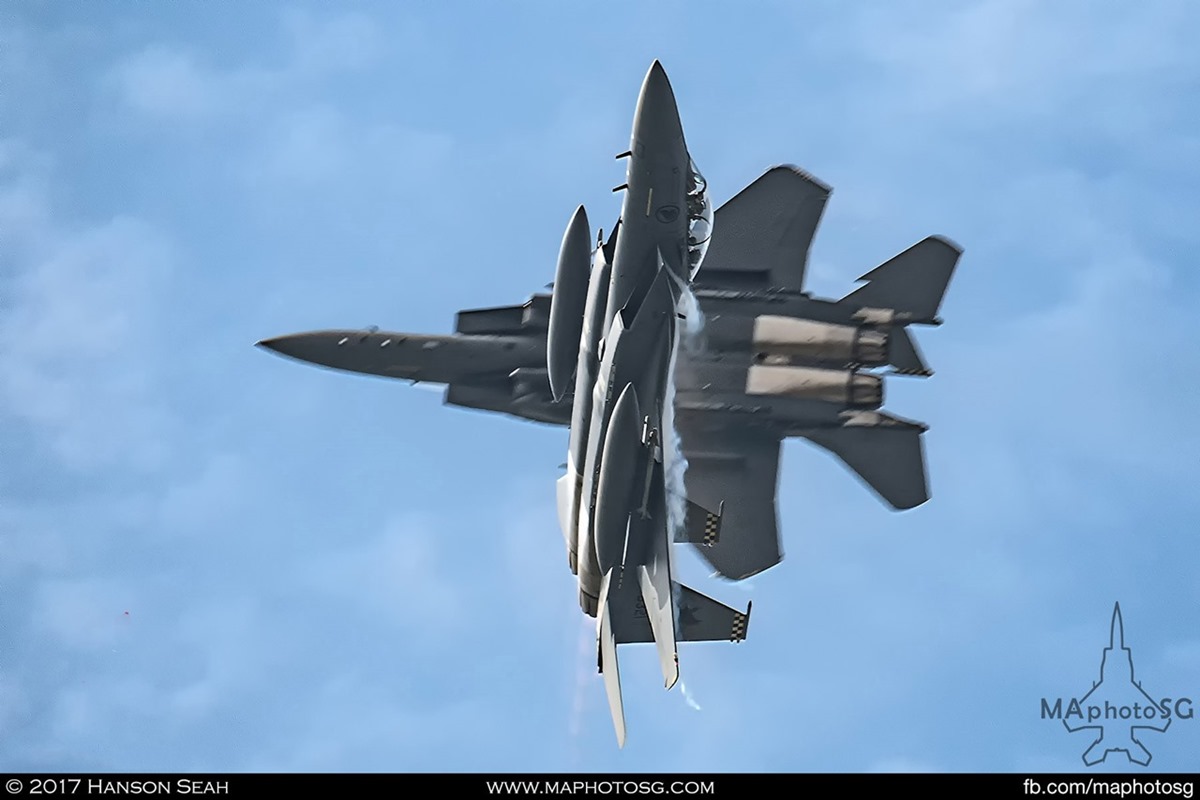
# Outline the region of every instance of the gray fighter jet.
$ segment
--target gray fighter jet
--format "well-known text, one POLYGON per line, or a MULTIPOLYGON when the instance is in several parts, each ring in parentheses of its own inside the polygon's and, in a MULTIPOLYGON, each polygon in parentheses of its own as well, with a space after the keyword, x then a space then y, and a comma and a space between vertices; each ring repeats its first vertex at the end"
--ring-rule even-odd
POLYGON ((682 485, 668 498, 665 447, 674 407, 670 399, 677 350, 679 305, 706 252, 713 217, 705 183, 689 156, 671 84, 657 60, 648 72, 639 97, 629 150, 617 157, 629 159, 622 214, 606 246, 593 249, 585 209, 578 208, 564 236, 550 305, 531 303, 514 330, 498 334, 489 311, 460 314, 459 332, 472 329, 472 318, 478 316, 483 337, 436 337, 368 332, 322 332, 259 342, 262 346, 316 363, 416 380, 441 381, 464 389, 453 402, 487 407, 497 380, 513 386, 514 412, 541 421, 569 421, 568 473, 559 481, 558 508, 572 571, 578 576, 580 607, 597 620, 599 668, 603 675, 619 744, 625 744, 625 725, 616 652, 617 644, 655 642, 667 689, 678 680, 677 641, 743 640, 749 617, 670 579, 672 532, 686 530, 686 502, 682 485), (475 387, 458 383, 455 372, 464 368, 482 375, 475 387), (523 334, 535 314, 541 340, 523 334))
MULTIPOLYGON (((761 572, 782 560, 775 506, 779 451, 783 438, 804 437, 835 454, 894 509, 910 509, 929 499, 921 436, 928 426, 882 413, 884 380, 889 375, 931 376, 910 333, 910 325, 939 325, 938 309, 962 250, 943 237, 929 237, 862 276, 865 283, 839 300, 816 299, 802 289, 808 251, 831 189, 795 167, 772 168, 715 212, 710 246, 692 287, 703 314, 704 330, 699 348, 681 348, 676 365, 675 422, 687 460, 688 526, 683 535, 723 577, 738 580, 761 572)), ((539 292, 520 305, 460 311, 451 335, 424 335, 357 329, 314 331, 264 340, 259 346, 299 360, 344 371, 446 385, 444 403, 559 426, 570 425, 573 407, 570 392, 556 402, 547 374, 547 341, 552 295, 539 292)), ((614 236, 596 254, 597 261, 613 258, 614 236)), ((576 564, 576 548, 568 548, 569 561, 576 564)))
POLYGON ((913 509, 930 499, 921 437, 928 426, 882 412, 885 375, 931 376, 908 327, 914 325, 941 325, 938 311, 962 250, 940 235, 926 238, 860 277, 865 283, 837 301, 812 298, 802 287, 811 243, 831 189, 797 168, 776 166, 717 210, 712 241, 694 289, 705 318, 705 346, 678 364, 677 426, 687 460, 688 499, 711 510, 724 505, 719 540, 699 551, 722 576, 738 580, 758 573, 781 561, 775 497, 781 439, 801 436, 833 453, 895 510, 913 509))
POLYGON ((671 580, 672 531, 686 529, 685 487, 678 485, 672 497, 667 485, 673 439, 671 390, 679 339, 677 320, 681 302, 707 250, 713 217, 706 184, 689 155, 672 89, 662 66, 655 62, 644 81, 636 112, 630 149, 619 157, 629 158, 622 213, 609 248, 597 247, 593 264, 588 223, 581 206, 564 235, 552 296, 547 337, 548 380, 553 398, 561 402, 573 370, 575 378, 566 474, 558 481, 558 511, 572 569, 578 577, 580 607, 598 620, 598 654, 619 743, 624 744, 625 729, 616 650, 618 644, 654 640, 667 689, 678 680, 677 640, 742 639, 748 617, 671 580), (711 625, 676 624, 676 597, 686 606, 702 606, 711 625))
POLYGON ((453 335, 420 335, 364 330, 317 331, 261 341, 258 345, 297 359, 342 370, 446 385, 445 403, 570 427, 567 473, 558 483, 558 506, 570 567, 579 577, 581 607, 598 619, 599 657, 620 742, 625 740, 615 644, 655 641, 667 687, 679 675, 674 642, 745 638, 749 616, 670 580, 669 541, 692 543, 721 576, 736 580, 759 573, 782 560, 775 500, 781 439, 802 436, 834 453, 895 509, 913 508, 929 499, 921 437, 927 426, 882 413, 885 374, 930 375, 907 326, 940 324, 937 313, 961 250, 943 237, 929 237, 862 276, 864 284, 838 301, 813 298, 802 289, 808 251, 831 189, 797 168, 775 166, 710 216, 706 187, 686 151, 670 86, 657 62, 648 75, 639 100, 621 218, 609 237, 594 248, 583 208, 573 216, 563 240, 552 294, 535 294, 523 305, 461 311, 453 335), (668 491, 670 411, 686 465, 684 497, 668 491), (685 347, 678 346, 680 324, 704 330, 685 347), (679 308, 689 283, 699 308, 679 308))

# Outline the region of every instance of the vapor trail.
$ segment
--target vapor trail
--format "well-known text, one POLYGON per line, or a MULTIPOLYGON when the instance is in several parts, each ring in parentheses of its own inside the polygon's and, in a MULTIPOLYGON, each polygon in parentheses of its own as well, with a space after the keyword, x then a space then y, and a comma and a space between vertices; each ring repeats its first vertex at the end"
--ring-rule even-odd
POLYGON ((581 760, 581 740, 584 714, 589 675, 588 665, 590 656, 589 644, 594 645, 593 629, 585 615, 579 628, 577 650, 575 660, 575 680, 568 732, 571 744, 571 760, 577 768, 581 760))
MULTIPOLYGON (((668 523, 672 541, 686 526, 686 491, 685 476, 688 464, 684 455, 681 437, 675 424, 676 369, 680 346, 690 353, 696 353, 703 345, 704 318, 698 302, 689 285, 682 285, 677 310, 684 318, 673 343, 665 391, 663 428, 665 432, 664 465, 666 484, 668 523)), ((680 685, 682 694, 689 707, 700 712, 700 706, 681 678, 680 685)), ((676 630, 680 630, 678 615, 681 603, 679 584, 675 584, 673 604, 676 630)))
POLYGON ((679 349, 682 345, 688 352, 695 352, 702 347, 702 335, 704 328, 704 318, 698 302, 690 286, 684 284, 676 308, 684 318, 673 343, 671 353, 664 396, 664 413, 663 426, 665 431, 664 464, 668 510, 668 522, 672 537, 683 530, 686 520, 686 494, 685 475, 688 464, 683 452, 681 439, 675 423, 676 371, 679 349))

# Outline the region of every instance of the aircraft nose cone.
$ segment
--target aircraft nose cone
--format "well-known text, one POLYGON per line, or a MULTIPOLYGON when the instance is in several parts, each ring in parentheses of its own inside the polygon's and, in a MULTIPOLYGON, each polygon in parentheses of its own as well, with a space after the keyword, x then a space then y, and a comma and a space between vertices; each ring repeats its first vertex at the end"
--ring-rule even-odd
POLYGON ((635 138, 644 142, 649 147, 662 143, 672 142, 682 138, 682 127, 673 90, 665 71, 660 62, 655 60, 651 66, 643 83, 638 103, 635 127, 635 138))
POLYGON ((256 343, 257 347, 282 355, 307 361, 305 350, 311 349, 305 347, 306 338, 302 335, 286 335, 262 340, 256 343))
POLYGON ((659 60, 655 59, 649 69, 647 74, 646 83, 648 84, 651 80, 665 82, 669 88, 669 83, 664 68, 659 60))

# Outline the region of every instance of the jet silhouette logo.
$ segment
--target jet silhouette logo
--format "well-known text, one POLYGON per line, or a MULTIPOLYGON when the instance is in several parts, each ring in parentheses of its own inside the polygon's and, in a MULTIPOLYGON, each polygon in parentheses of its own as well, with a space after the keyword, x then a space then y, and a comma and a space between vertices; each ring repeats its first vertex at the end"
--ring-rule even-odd
POLYGON ((1189 720, 1195 715, 1192 700, 1186 697, 1177 698, 1165 697, 1156 700, 1149 695, 1135 675, 1131 650, 1126 646, 1123 620, 1118 602, 1114 607, 1110 628, 1109 643, 1102 653, 1099 678, 1087 693, 1077 698, 1056 698, 1052 704, 1046 697, 1041 699, 1041 718, 1060 719, 1068 732, 1092 731, 1095 738, 1081 756, 1086 766, 1093 766, 1105 762, 1110 753, 1123 752, 1130 763, 1148 766, 1152 757, 1141 738, 1145 731, 1166 732, 1174 718, 1189 720))

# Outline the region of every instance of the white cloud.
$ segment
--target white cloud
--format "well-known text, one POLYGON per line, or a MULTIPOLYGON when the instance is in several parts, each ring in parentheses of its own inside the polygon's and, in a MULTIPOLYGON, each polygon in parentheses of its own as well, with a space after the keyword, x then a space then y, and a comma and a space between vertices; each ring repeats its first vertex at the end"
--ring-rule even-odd
POLYGON ((500 514, 502 520, 498 526, 502 536, 503 582, 514 587, 515 593, 510 602, 521 611, 516 621, 548 630, 583 616, 578 606, 577 580, 569 571, 566 546, 559 527, 552 493, 544 488, 523 484, 512 487, 512 498, 500 514))
MULTIPOLYGON (((177 616, 172 615, 170 623, 175 629, 170 638, 171 647, 190 662, 189 669, 175 671, 165 687, 159 689, 154 712, 173 725, 209 715, 216 709, 228 703, 230 697, 251 687, 269 684, 271 675, 279 663, 286 663, 289 657, 289 632, 274 629, 272 622, 265 616, 260 599, 236 594, 212 598, 196 603, 191 603, 177 616)), ((147 673, 143 676, 151 679, 155 673, 147 673)))
POLYGON ((33 613, 34 626, 41 632, 55 636, 69 648, 92 649, 116 647, 129 636, 131 617, 127 612, 136 605, 136 591, 126 584, 112 579, 96 578, 76 579, 46 579, 40 583, 33 613))
POLYGON ((6 367, 0 375, 0 411, 39 426, 48 433, 56 455, 69 467, 89 470, 121 459, 148 465, 160 460, 165 411, 158 403, 153 378, 155 345, 163 330, 158 316, 159 300, 168 282, 175 256, 164 234, 138 218, 124 217, 81 227, 65 228, 54 223, 42 180, 21 172, 0 184, 0 210, 6 221, 23 223, 14 229, 12 250, 17 256, 6 283, 6 310, 0 321, 0 360, 6 367))
POLYGON ((355 186, 361 191, 365 184, 387 191, 416 182, 443 161, 450 152, 451 142, 448 137, 388 123, 363 126, 351 121, 333 107, 316 106, 282 115, 268 123, 263 132, 264 138, 248 156, 244 174, 248 190, 311 191, 317 185, 339 187, 355 186))
POLYGON ((981 110, 963 105, 974 102, 991 105, 994 110, 1024 115, 1056 112, 1055 103, 1072 96, 1081 84, 1098 81, 1127 83, 1134 79, 1153 78, 1186 62, 1191 55, 1185 31, 1194 11, 1186 2, 1151 2, 1137 8, 1112 6, 1099 13, 1094 3, 1080 2, 1045 3, 1034 0, 981 0, 977 2, 943 4, 945 13, 934 13, 928 4, 894 3, 861 6, 854 15, 855 42, 865 58, 887 66, 898 83, 918 89, 902 99, 918 109, 955 113, 981 110), (904 24, 915 15, 922 17, 922 24, 904 24))
POLYGON ((190 477, 180 476, 162 491, 156 528, 158 533, 168 537, 178 535, 196 535, 212 538, 215 530, 227 523, 230 518, 244 512, 244 504, 256 480, 243 455, 217 452, 205 455, 203 460, 196 464, 197 469, 190 477))
POLYGON ((1193 673, 1200 668, 1200 640, 1186 640, 1166 645, 1164 656, 1164 662, 1171 667, 1180 670, 1189 670, 1193 673))
POLYGON ((283 16, 283 25, 291 45, 291 69, 320 74, 360 70, 374 65, 389 47, 412 45, 418 41, 411 26, 397 26, 385 32, 373 19, 363 14, 351 12, 332 17, 314 15, 305 11, 289 10, 283 16))
POLYGON ((384 526, 382 534, 373 539, 352 544, 345 540, 303 568, 302 577, 312 587, 356 606, 398 627, 438 633, 461 623, 466 607, 459 582, 452 579, 454 555, 445 538, 439 535, 438 527, 419 517, 392 518, 384 526))
POLYGON ((259 75, 260 81, 255 81, 250 73, 228 76, 223 76, 201 62, 197 54, 160 45, 147 48, 117 66, 111 76, 112 83, 131 110, 149 116, 186 124, 218 114, 238 109, 247 99, 246 93, 254 89, 256 83, 268 85, 267 75, 259 75))
MULTIPOLYGON (((377 61, 389 44, 380 28, 368 17, 355 13, 319 18, 306 12, 293 10, 282 15, 289 46, 280 63, 269 66, 248 63, 234 67, 218 67, 210 55, 189 46, 163 43, 151 44, 118 62, 105 77, 104 83, 128 109, 147 119, 186 125, 257 114, 267 108, 277 108, 303 89, 305 83, 343 72, 365 69, 377 61)), ((401 35, 394 47, 412 38, 401 35)))
POLYGON ((256 771, 438 771, 434 760, 447 749, 461 750, 463 759, 478 759, 480 754, 503 746, 495 743, 505 735, 495 711, 471 696, 435 701, 427 708, 411 708, 399 695, 395 686, 380 684, 360 674, 351 672, 330 678, 307 695, 305 714, 301 717, 292 737, 265 743, 262 751, 249 755, 247 768, 256 771))

